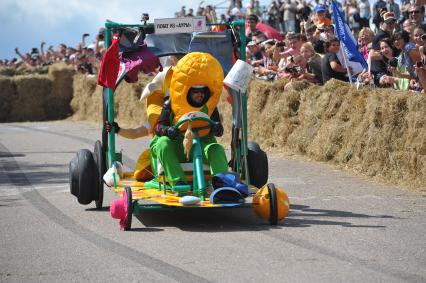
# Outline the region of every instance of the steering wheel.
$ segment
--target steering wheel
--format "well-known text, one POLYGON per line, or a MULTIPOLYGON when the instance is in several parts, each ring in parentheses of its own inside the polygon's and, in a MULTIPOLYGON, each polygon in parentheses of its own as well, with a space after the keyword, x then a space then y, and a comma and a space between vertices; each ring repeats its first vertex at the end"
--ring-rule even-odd
POLYGON ((208 115, 202 112, 188 112, 180 118, 178 122, 173 127, 179 129, 180 132, 185 132, 187 129, 190 123, 191 123, 191 125, 192 129, 197 130, 200 137, 204 137, 210 133, 212 127, 215 123, 216 122, 212 121, 208 115))

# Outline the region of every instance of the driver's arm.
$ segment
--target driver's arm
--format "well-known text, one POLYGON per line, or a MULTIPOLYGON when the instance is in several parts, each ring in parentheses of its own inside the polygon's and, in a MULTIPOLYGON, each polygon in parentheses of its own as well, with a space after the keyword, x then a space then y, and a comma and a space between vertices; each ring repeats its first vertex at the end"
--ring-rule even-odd
POLYGON ((168 134, 168 129, 171 127, 170 118, 172 112, 170 100, 169 99, 164 102, 162 110, 154 129, 156 135, 161 136, 167 136, 168 134))
POLYGON ((221 123, 220 117, 217 107, 216 107, 212 113, 211 117, 210 117, 212 121, 221 123))
POLYGON ((210 117, 214 124, 212 128, 213 132, 216 137, 219 137, 223 135, 223 130, 224 132, 223 126, 221 122, 219 113, 217 107, 216 107, 210 117))

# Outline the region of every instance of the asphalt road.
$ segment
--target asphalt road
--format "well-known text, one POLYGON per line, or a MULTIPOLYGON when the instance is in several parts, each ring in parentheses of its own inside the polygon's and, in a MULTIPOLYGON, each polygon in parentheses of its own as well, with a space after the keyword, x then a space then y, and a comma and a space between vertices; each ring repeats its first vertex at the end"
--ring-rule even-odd
MULTIPOLYGON (((109 203, 118 196, 106 188, 104 204, 106 208, 101 211, 94 210, 94 203, 83 207, 68 191, 68 163, 80 148, 93 149, 94 141, 100 137, 100 128, 86 123, 60 122, 0 124, 0 282, 7 282, 229 282, 426 282, 426 198, 403 189, 377 184, 321 164, 270 157, 270 181, 284 188, 290 197, 291 211, 288 217, 276 227, 272 227, 254 215, 251 209, 160 211, 145 212, 133 219, 132 231, 120 232, 117 220, 111 218, 108 209, 109 203)), ((117 149, 123 148, 124 164, 132 168, 139 152, 147 147, 148 139, 131 140, 117 139, 117 149)))

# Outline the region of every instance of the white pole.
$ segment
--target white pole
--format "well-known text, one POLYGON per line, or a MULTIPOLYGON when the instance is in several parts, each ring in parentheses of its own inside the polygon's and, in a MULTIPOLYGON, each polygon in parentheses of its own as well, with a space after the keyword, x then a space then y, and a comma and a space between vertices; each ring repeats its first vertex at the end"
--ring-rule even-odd
POLYGON ((340 49, 342 53, 344 61, 345 68, 346 68, 349 79, 349 81, 352 87, 352 76, 351 76, 348 64, 348 61, 346 56, 346 52, 343 50, 342 45, 343 44, 340 40, 340 49))

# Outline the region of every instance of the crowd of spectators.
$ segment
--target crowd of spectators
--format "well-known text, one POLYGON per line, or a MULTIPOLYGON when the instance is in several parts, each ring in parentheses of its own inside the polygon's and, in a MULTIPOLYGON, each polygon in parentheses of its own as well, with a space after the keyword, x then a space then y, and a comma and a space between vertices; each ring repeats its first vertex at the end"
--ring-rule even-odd
POLYGON ((247 60, 254 68, 255 78, 272 81, 287 78, 291 81, 304 80, 314 83, 323 84, 333 78, 338 80, 355 82, 359 85, 368 85, 372 87, 387 87, 401 90, 422 91, 426 88, 426 72, 425 67, 426 45, 425 3, 403 0, 400 4, 390 0, 350 0, 337 1, 338 7, 358 44, 360 52, 368 64, 368 69, 364 69, 359 63, 348 62, 336 37, 332 17, 331 0, 314 0, 310 2, 303 0, 272 0, 268 6, 262 6, 255 0, 246 1, 232 0, 229 7, 199 6, 195 14, 193 9, 186 10, 184 5, 180 11, 175 13, 175 17, 206 16, 208 23, 222 23, 245 18, 247 39, 246 54, 247 60), (261 28, 265 24, 277 30, 281 38, 268 36, 268 31, 261 28), (225 11, 217 17, 216 10, 225 11))
POLYGON ((19 48, 15 48, 15 52, 17 57, 10 60, 6 59, 0 61, 0 68, 23 69, 35 69, 41 67, 50 65, 56 62, 63 62, 66 64, 73 66, 76 72, 96 76, 101 61, 102 55, 105 50, 104 38, 104 30, 101 28, 93 42, 86 42, 89 35, 88 33, 83 34, 80 42, 74 47, 61 43, 56 49, 51 45, 46 48, 46 43, 42 42, 39 48, 35 47, 29 52, 22 53, 19 48))
MULTIPOLYGON (((371 3, 367 0, 346 0, 336 3, 358 43, 360 52, 368 64, 368 70, 348 61, 343 54, 340 41, 336 39, 329 0, 313 0, 309 3, 305 0, 272 0, 268 6, 261 6, 257 0, 244 1, 234 0, 226 7, 217 7, 210 5, 200 5, 196 10, 182 6, 180 11, 175 13, 175 17, 206 16, 207 23, 222 23, 242 19, 246 21, 247 44, 246 48, 247 62, 254 66, 255 78, 270 81, 287 78, 291 81, 306 80, 313 83, 322 84, 333 78, 378 87, 388 87, 402 90, 423 91, 426 87, 426 73, 425 66, 426 50, 425 45, 426 41, 425 6, 403 0, 400 5, 392 0, 375 0, 371 3), (280 37, 271 35, 265 27, 273 27, 280 37)), ((55 50, 51 45, 46 50, 44 41, 40 47, 23 54, 16 48, 17 58, 0 61, 0 67, 29 68, 48 65, 60 60, 73 66, 77 72, 92 75, 96 74, 104 51, 103 30, 101 29, 94 42, 87 44, 85 41, 89 35, 84 33, 81 40, 74 48, 61 43, 55 50)))

